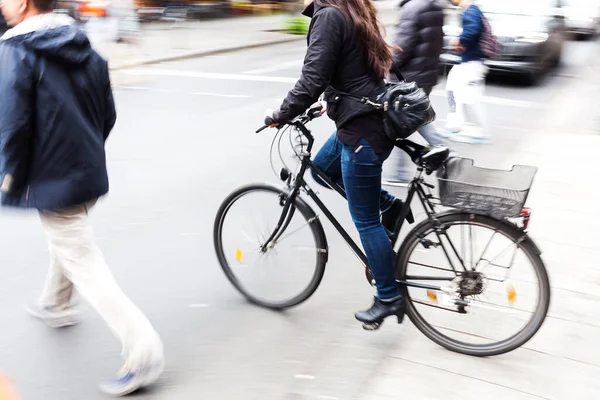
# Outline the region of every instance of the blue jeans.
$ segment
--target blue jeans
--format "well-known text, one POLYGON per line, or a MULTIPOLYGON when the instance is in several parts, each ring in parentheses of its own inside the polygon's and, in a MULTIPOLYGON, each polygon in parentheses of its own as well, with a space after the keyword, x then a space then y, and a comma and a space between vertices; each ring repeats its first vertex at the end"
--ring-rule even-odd
MULTIPOLYGON (((347 195, 349 210, 358 232, 376 283, 378 297, 382 300, 394 300, 401 296, 395 276, 392 244, 381 223, 381 212, 389 209, 395 200, 394 196, 383 190, 381 183, 382 165, 391 152, 376 153, 365 139, 361 139, 357 146, 349 146, 340 142, 337 138, 337 132, 334 132, 315 157, 313 162, 334 181, 344 188, 347 195)), ((320 184, 327 187, 322 180, 313 173, 315 180, 320 184)))

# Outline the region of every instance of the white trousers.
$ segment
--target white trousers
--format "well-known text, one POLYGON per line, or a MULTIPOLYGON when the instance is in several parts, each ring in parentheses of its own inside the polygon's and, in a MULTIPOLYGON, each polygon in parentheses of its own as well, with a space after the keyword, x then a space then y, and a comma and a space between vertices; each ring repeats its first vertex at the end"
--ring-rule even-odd
POLYGON ((89 209, 96 203, 92 202, 58 211, 40 211, 41 221, 49 243, 50 265, 44 289, 40 300, 41 306, 69 307, 74 287, 85 300, 98 312, 122 343, 126 366, 133 369, 146 363, 163 358, 163 346, 159 336, 141 310, 125 295, 116 282, 96 242, 88 217, 89 209))
POLYGON ((449 110, 447 125, 448 129, 453 130, 461 130, 468 118, 477 127, 483 131, 487 131, 486 120, 482 101, 485 88, 485 78, 488 70, 482 61, 470 61, 453 66, 448 75, 446 86, 446 91, 448 92, 449 110))

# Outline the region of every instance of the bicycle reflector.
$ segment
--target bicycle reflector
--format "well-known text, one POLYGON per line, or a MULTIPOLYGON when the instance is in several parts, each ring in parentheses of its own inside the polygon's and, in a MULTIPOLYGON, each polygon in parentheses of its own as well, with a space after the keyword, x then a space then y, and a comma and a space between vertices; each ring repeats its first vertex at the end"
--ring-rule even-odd
POLYGON ((427 292, 427 296, 432 302, 437 303, 437 295, 434 290, 428 289, 427 292))
POLYGON ((507 296, 508 302, 512 305, 515 303, 517 294, 515 289, 514 286, 509 284, 507 287, 507 296))
POLYGON ((523 208, 519 216, 523 218, 523 230, 527 230, 528 229, 528 225, 531 215, 531 210, 528 208, 523 208))
POLYGON ((236 249, 235 254, 235 256, 238 262, 242 263, 242 253, 240 249, 236 249))

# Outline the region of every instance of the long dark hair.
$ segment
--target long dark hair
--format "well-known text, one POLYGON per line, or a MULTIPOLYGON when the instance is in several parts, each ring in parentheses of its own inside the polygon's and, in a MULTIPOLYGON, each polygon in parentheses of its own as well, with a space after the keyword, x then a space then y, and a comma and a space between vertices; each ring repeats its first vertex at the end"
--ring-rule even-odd
POLYGON ((333 7, 341 11, 346 17, 351 19, 357 31, 361 47, 366 57, 369 66, 377 77, 384 78, 388 73, 392 65, 392 50, 383 37, 379 28, 379 23, 377 17, 377 11, 372 0, 314 0, 324 7, 328 6, 333 7))

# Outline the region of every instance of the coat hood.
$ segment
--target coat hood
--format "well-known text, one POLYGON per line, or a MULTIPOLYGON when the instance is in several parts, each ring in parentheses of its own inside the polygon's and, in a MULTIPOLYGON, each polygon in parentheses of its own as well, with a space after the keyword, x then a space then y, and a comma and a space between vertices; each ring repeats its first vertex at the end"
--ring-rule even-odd
POLYGON ((5 33, 0 39, 2 41, 18 42, 40 55, 64 64, 77 65, 84 63, 88 58, 92 52, 91 46, 86 34, 82 31, 73 25, 74 20, 69 17, 58 14, 49 13, 35 16, 27 19, 5 33))

